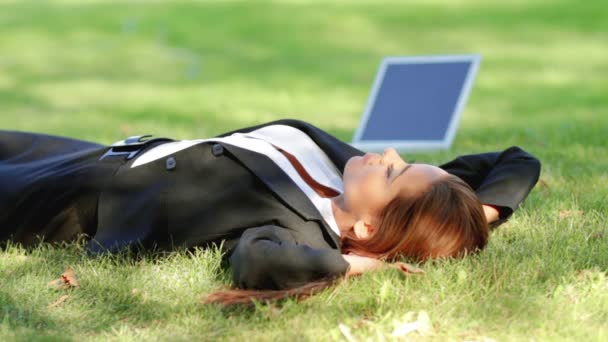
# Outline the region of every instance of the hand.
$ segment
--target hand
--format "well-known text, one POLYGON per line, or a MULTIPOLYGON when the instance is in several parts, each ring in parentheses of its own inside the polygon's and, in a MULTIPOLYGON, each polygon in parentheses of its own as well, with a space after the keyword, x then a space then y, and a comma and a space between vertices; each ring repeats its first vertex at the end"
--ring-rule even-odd
POLYGON ((390 268, 395 269, 406 275, 426 273, 422 269, 408 263, 402 262, 387 263, 377 259, 350 254, 344 255, 343 253, 343 258, 351 265, 347 273, 347 276, 362 274, 364 272, 380 270, 386 268, 390 268))
POLYGON ((499 214, 498 210, 491 206, 487 205, 482 205, 486 219, 487 223, 491 223, 499 219, 499 214))
POLYGON ((349 263, 350 267, 347 273, 347 276, 362 274, 362 273, 381 269, 382 267, 386 265, 383 261, 369 257, 365 257, 353 254, 342 254, 343 258, 349 263))
POLYGON ((413 265, 407 263, 401 262, 394 262, 396 263, 387 264, 388 267, 396 269, 403 273, 407 275, 425 273, 425 271, 413 265))

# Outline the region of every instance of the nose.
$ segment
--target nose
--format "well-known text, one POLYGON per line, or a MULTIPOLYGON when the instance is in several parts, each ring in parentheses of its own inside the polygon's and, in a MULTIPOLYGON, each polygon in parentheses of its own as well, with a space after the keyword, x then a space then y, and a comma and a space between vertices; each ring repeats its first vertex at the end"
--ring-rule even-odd
POLYGON ((385 149, 383 154, 385 157, 394 156, 398 156, 398 154, 395 148, 390 147, 385 149))
POLYGON ((383 154, 383 158, 388 161, 397 162, 402 161, 400 162, 405 162, 405 161, 400 155, 395 148, 390 147, 385 149, 383 154))
POLYGON ((390 148, 386 148, 383 152, 381 156, 380 155, 380 160, 383 162, 390 162, 394 157, 393 153, 395 152, 390 148))

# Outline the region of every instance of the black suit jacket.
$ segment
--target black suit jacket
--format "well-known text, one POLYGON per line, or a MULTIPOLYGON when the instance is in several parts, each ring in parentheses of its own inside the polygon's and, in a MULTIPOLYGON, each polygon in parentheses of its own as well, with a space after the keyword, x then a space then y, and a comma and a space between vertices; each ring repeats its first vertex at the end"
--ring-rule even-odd
MULTIPOLYGON (((0 181, 5 182, 17 173, 31 175, 22 180, 9 192, 0 194, 0 203, 6 215, 0 216, 0 228, 12 223, 0 236, 27 243, 38 233, 50 241, 65 240, 82 231, 94 237, 86 246, 90 252, 112 251, 135 245, 165 249, 200 246, 221 243, 232 267, 234 283, 243 288, 278 289, 292 287, 324 277, 338 276, 345 273, 348 265, 341 256, 339 238, 329 227, 309 200, 282 170, 267 156, 224 143, 201 143, 141 166, 130 168, 134 159, 125 161, 123 156, 99 159, 109 147, 65 138, 6 132, 0 136, 0 147, 12 142, 12 147, 0 152, 0 181), (14 144, 16 135, 37 141, 25 149, 14 144), (36 225, 20 223, 32 215, 32 207, 38 210, 36 225), (54 148, 43 148, 50 142, 58 142, 54 148), (50 201, 56 203, 47 209, 44 205, 50 201), (22 204, 15 207, 11 200, 22 204), (50 228, 45 222, 55 222, 50 228), (22 163, 13 163, 21 157, 22 163)), ((525 198, 538 179, 541 164, 535 158, 516 146, 504 151, 462 156, 440 167, 462 178, 475 189, 482 202, 497 206, 500 210, 501 222, 508 218, 525 198)), ((237 132, 248 132, 267 125, 280 124, 292 126, 308 134, 341 172, 350 157, 365 154, 307 122, 286 119, 228 132, 224 136, 237 132)), ((166 142, 162 140, 145 145, 144 150, 166 142)))

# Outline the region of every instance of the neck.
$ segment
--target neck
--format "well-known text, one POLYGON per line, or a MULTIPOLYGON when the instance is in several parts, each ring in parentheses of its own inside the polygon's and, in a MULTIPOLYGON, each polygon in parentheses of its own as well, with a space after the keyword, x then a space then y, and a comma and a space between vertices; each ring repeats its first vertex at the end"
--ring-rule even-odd
POLYGON ((333 213, 340 232, 344 233, 352 229, 356 221, 356 219, 349 211, 346 205, 346 202, 343 194, 341 194, 332 198, 331 201, 333 213))

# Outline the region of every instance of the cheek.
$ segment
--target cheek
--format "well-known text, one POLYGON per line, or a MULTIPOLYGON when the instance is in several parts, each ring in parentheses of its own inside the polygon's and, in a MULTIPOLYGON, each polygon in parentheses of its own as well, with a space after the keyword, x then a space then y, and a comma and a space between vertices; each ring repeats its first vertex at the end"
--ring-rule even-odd
POLYGON ((368 211, 376 212, 383 206, 385 197, 385 181, 382 176, 383 172, 382 170, 377 170, 375 171, 356 174, 352 174, 345 179, 344 186, 347 202, 352 210, 359 212, 368 211))

